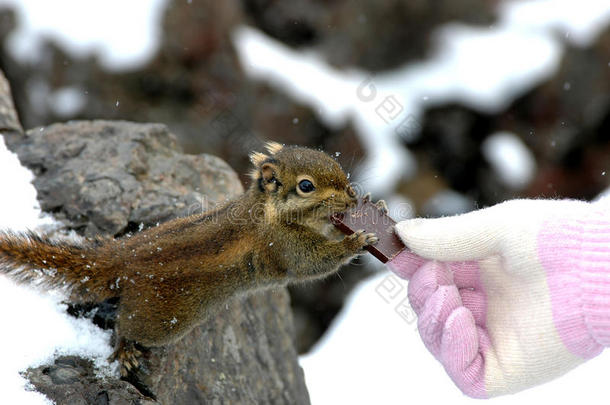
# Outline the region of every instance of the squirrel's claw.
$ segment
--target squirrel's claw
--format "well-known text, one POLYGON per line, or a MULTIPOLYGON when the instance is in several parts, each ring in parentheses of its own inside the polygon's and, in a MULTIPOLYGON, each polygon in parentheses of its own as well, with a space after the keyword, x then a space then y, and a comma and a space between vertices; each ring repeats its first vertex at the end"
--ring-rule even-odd
POLYGON ((379 240, 377 236, 373 233, 367 233, 363 230, 359 230, 346 237, 347 240, 353 243, 357 246, 357 249, 362 249, 367 246, 376 244, 379 240))
POLYGON ((130 341, 121 340, 113 353, 109 358, 109 361, 113 361, 117 360, 119 363, 121 376, 126 377, 133 371, 140 367, 140 363, 138 359, 142 356, 142 352, 137 349, 134 342, 130 341))
POLYGON ((369 233, 365 235, 366 237, 365 242, 367 246, 370 245, 374 245, 378 243, 379 239, 374 233, 369 233))
MULTIPOLYGON (((385 214, 387 214, 389 210, 385 200, 380 200, 373 204, 385 214)), ((371 201, 372 196, 370 192, 367 192, 363 197, 363 202, 367 202, 371 201)))
POLYGON ((376 202, 375 205, 383 214, 387 214, 389 211, 387 204, 385 201, 386 200, 380 200, 376 202))
POLYGON ((354 240, 358 239, 361 235, 363 235, 365 231, 362 229, 356 231, 350 235, 346 236, 346 238, 350 240, 354 240))

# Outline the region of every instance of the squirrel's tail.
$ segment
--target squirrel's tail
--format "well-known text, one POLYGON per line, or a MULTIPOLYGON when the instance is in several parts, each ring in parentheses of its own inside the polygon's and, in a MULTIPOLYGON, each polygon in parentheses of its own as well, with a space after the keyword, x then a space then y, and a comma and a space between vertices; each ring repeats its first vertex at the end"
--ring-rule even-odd
POLYGON ((102 244, 101 240, 86 240, 79 242, 58 241, 45 236, 40 236, 33 232, 18 233, 0 232, 0 274, 4 273, 17 282, 53 287, 58 287, 66 289, 84 301, 99 301, 114 296, 113 291, 109 289, 108 277, 100 277, 101 273, 113 277, 103 270, 110 267, 108 261, 98 255, 96 245, 102 244))

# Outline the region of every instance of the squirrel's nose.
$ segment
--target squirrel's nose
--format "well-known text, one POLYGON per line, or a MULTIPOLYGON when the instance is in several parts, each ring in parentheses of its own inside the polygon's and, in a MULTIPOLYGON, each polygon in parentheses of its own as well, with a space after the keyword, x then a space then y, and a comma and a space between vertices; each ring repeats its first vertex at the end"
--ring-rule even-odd
POLYGON ((355 200, 356 197, 356 193, 352 186, 350 184, 347 188, 346 193, 347 191, 348 196, 355 200))

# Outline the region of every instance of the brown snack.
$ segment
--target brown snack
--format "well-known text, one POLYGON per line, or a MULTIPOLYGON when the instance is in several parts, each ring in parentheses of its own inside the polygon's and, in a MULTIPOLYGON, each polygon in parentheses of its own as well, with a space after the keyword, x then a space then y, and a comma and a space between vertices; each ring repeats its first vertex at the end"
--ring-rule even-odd
POLYGON ((391 217, 387 215, 386 209, 382 208, 385 205, 376 204, 371 202, 369 197, 367 196, 358 200, 358 206, 345 212, 337 213, 331 216, 331 222, 345 234, 349 235, 359 230, 363 230, 367 233, 373 233, 378 237, 379 241, 374 245, 369 245, 364 248, 383 263, 385 263, 392 259, 406 247, 395 233, 394 228, 396 223, 391 217))

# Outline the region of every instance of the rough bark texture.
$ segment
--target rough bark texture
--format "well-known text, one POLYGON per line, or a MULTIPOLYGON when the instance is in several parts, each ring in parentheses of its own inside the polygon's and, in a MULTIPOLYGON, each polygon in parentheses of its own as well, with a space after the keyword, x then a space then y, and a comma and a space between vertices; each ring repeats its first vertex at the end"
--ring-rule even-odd
POLYGON ((72 228, 83 231, 88 236, 99 233, 116 235, 127 230, 136 230, 140 224, 150 225, 211 207, 217 202, 237 195, 242 192, 242 187, 234 171, 221 159, 208 155, 186 155, 179 152, 175 137, 162 124, 139 124, 121 121, 77 121, 64 124, 56 124, 27 131, 24 137, 8 137, 8 143, 19 156, 22 163, 32 169, 37 177, 34 182, 43 211, 50 211, 72 228))
MULTIPOLYGON (((240 194, 242 187, 235 172, 220 159, 208 155, 186 156, 178 150, 175 137, 162 125, 109 121, 80 121, 33 129, 24 134, 17 118, 6 81, 2 75, 0 79, 0 128, 7 144, 37 176, 35 182, 42 208, 51 212, 69 228, 85 235, 99 234, 119 235, 181 215, 208 207, 219 201, 240 194)), ((25 374, 35 388, 59 404, 232 404, 236 403, 307 404, 309 400, 294 344, 292 315, 286 290, 280 289, 229 302, 218 316, 205 322, 176 344, 151 350, 143 369, 131 380, 135 385, 117 379, 97 376, 89 360, 71 356, 59 358, 52 364, 28 370, 25 374), (156 395, 156 401, 146 397, 146 393, 156 395)))

